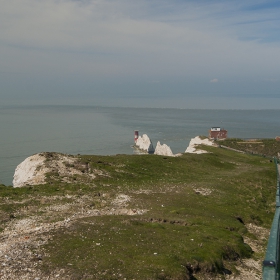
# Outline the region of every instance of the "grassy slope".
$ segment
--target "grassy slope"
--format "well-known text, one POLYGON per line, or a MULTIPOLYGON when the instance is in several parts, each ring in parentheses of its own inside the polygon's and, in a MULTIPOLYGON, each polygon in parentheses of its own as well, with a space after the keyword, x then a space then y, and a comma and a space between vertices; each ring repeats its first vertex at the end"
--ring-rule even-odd
MULTIPOLYGON (((77 184, 59 183, 50 176, 48 185, 15 189, 2 186, 0 190, 1 199, 0 210, 0 219, 5 222, 24 206, 34 207, 39 215, 40 208, 48 204, 48 200, 42 201, 40 197, 61 196, 60 203, 70 203, 70 194, 90 196, 88 201, 82 206, 86 209, 102 209, 110 207, 110 201, 120 194, 125 194, 131 197, 128 208, 135 209, 148 209, 144 215, 125 216, 102 215, 79 219, 67 229, 53 231, 53 238, 46 246, 49 256, 44 259, 42 267, 47 273, 55 267, 65 268, 71 279, 190 279, 192 272, 209 273, 222 273, 225 268, 235 271, 232 264, 239 259, 252 256, 258 259, 263 256, 253 254, 251 248, 243 242, 243 236, 254 238, 247 230, 244 224, 251 223, 269 228, 274 214, 276 183, 275 166, 264 158, 241 154, 227 150, 207 147, 212 153, 199 155, 187 154, 177 158, 173 158, 151 155, 81 156, 81 161, 87 163, 91 168, 102 171, 92 184, 80 183, 76 177, 77 184), (5 203, 7 199, 11 200, 16 199, 22 203, 18 204, 5 203), (210 195, 202 195, 203 191, 210 195)), ((67 214, 56 219, 64 219, 67 214)), ((45 222, 49 222, 53 219, 49 217, 45 222)))
POLYGON ((245 140, 233 138, 229 138, 221 141, 217 141, 217 144, 219 144, 227 146, 247 153, 260 155, 268 157, 277 157, 279 152, 280 152, 280 141, 276 141, 275 139, 259 139, 245 140))

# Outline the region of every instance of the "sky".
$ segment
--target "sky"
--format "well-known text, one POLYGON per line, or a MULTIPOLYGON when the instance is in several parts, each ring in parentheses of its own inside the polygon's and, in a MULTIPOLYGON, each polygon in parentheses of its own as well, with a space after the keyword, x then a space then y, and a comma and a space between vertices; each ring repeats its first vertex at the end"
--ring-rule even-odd
POLYGON ((205 109, 279 109, 280 93, 280 0, 258 0, 95 0, 1 0, 0 19, 0 106, 21 105, 77 105, 143 107, 159 107, 205 109))

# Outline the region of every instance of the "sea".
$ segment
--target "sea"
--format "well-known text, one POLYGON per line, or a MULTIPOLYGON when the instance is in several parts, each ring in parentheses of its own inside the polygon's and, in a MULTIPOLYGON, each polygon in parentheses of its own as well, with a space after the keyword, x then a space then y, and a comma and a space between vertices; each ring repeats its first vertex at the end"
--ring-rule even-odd
POLYGON ((59 152, 69 154, 89 154, 100 155, 131 154, 135 153, 133 148, 134 140, 134 131, 138 130, 140 135, 147 134, 155 147, 158 141, 162 144, 167 144, 174 153, 184 153, 192 137, 200 135, 207 136, 210 127, 220 127, 228 130, 228 137, 245 139, 252 138, 274 138, 280 135, 280 110, 206 110, 162 108, 139 108, 117 107, 85 106, 18 106, 16 107, 0 107, 0 114, 0 183, 8 186, 12 184, 15 168, 26 158, 36 153, 43 152, 59 152))

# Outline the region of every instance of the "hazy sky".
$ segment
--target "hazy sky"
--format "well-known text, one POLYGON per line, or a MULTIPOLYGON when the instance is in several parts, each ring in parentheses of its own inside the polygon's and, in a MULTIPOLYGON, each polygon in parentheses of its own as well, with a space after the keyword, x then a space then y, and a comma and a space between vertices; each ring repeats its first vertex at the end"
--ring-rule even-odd
POLYGON ((280 1, 257 0, 103 0, 1 0, 0 17, 0 105, 23 104, 66 104, 118 106, 200 108, 279 109, 280 93, 280 1))

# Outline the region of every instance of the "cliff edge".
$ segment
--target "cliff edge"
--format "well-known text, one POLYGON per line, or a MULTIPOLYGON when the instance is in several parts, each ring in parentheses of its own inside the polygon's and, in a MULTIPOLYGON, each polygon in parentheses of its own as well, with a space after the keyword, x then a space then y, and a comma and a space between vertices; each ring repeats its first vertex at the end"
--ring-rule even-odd
POLYGON ((28 185, 34 185, 45 184, 48 174, 51 176, 56 177, 60 180, 66 182, 73 182, 76 175, 80 176, 81 180, 86 178, 87 179, 95 179, 94 170, 90 170, 86 164, 80 161, 78 157, 75 156, 51 152, 45 152, 43 153, 35 154, 27 158, 17 166, 14 175, 13 183, 13 187, 22 187, 28 185))
POLYGON ((195 138, 192 138, 189 144, 189 145, 186 150, 185 153, 194 153, 198 154, 207 153, 207 151, 195 148, 197 147, 197 146, 202 144, 204 145, 211 146, 215 146, 214 142, 208 139, 208 138, 203 139, 202 140, 200 136, 196 136, 195 138))

